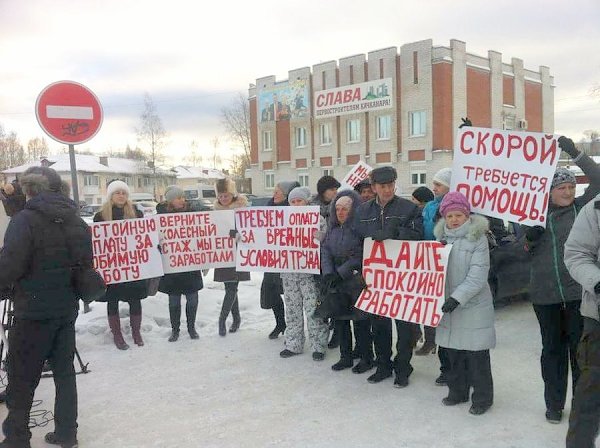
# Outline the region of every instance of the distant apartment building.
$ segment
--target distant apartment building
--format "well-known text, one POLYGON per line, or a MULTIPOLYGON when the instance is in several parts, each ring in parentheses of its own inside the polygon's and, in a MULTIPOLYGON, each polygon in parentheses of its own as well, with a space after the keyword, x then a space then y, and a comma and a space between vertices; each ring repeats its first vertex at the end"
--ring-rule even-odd
POLYGON ((276 183, 282 180, 296 180, 314 190, 319 177, 329 174, 341 180, 353 165, 362 160, 372 167, 392 165, 398 169, 400 190, 406 195, 420 185, 430 185, 433 174, 442 167, 451 166, 455 135, 462 117, 469 117, 475 126, 552 133, 554 129, 554 109, 553 78, 548 67, 541 66, 538 70, 525 69, 522 59, 514 58, 508 63, 502 62, 502 54, 490 50, 486 57, 467 53, 465 41, 451 40, 449 46, 433 46, 432 39, 396 46, 314 65, 289 71, 287 80, 277 81, 274 76, 259 78, 250 86, 249 95, 251 130, 251 166, 245 174, 251 180, 253 194, 270 194, 276 183))

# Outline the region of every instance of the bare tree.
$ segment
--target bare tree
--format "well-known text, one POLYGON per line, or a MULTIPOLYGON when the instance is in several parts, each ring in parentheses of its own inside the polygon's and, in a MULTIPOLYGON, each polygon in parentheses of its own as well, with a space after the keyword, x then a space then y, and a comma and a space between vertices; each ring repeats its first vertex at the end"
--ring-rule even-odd
POLYGON ((234 154, 231 159, 232 163, 232 171, 234 175, 242 179, 244 178, 245 172, 250 166, 250 112, 248 100, 242 93, 238 93, 229 106, 225 107, 221 110, 221 120, 230 141, 241 149, 241 154, 234 154))
POLYGON ((23 146, 19 141, 17 135, 14 131, 7 134, 4 131, 2 127, 0 127, 0 170, 2 170, 20 165, 26 162, 25 151, 23 146))
POLYGON ((135 129, 139 139, 147 143, 150 147, 150 161, 153 172, 153 181, 154 195, 156 198, 156 170, 157 164, 161 156, 161 151, 166 142, 165 142, 167 135, 150 95, 146 92, 144 96, 144 110, 140 117, 141 121, 141 127, 135 129))
POLYGON ((198 148, 198 144, 194 139, 190 144, 190 149, 187 156, 184 158, 184 162, 192 166, 201 166, 203 161, 203 156, 199 153, 198 148))
POLYGON ((37 138, 30 139, 27 144, 27 160, 31 162, 38 161, 43 156, 48 156, 49 147, 47 141, 43 138, 35 137, 37 138))
POLYGON ((219 156, 219 151, 220 141, 218 137, 214 137, 211 141, 211 144, 213 148, 212 160, 213 164, 213 169, 217 169, 217 165, 221 165, 222 161, 222 159, 220 155, 219 156))

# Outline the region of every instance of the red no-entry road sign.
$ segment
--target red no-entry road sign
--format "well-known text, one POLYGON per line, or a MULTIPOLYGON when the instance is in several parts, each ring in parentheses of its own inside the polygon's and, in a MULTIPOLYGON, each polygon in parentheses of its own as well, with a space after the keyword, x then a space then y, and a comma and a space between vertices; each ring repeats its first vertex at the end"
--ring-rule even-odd
POLYGON ((103 112, 100 102, 93 92, 81 84, 71 81, 59 81, 44 88, 37 98, 35 109, 38 122, 42 128, 50 137, 59 142, 72 145, 83 143, 89 140, 97 133, 101 126, 103 118, 103 112))

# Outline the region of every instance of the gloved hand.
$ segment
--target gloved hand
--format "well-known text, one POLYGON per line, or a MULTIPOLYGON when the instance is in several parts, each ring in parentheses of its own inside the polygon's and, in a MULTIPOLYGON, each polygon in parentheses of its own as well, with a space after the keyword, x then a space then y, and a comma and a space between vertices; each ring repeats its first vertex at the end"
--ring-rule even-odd
POLYGON ((338 273, 331 273, 323 276, 323 284, 326 286, 335 286, 341 282, 342 280, 338 273))
POLYGON ((387 239, 392 239, 393 237, 392 233, 389 230, 385 229, 381 229, 376 231, 372 238, 373 238, 374 241, 383 241, 387 239))
POLYGON ((461 118, 462 122, 462 123, 459 127, 459 129, 465 127, 471 127, 472 125, 472 124, 471 120, 467 117, 465 118, 461 118))
POLYGON ((526 236, 527 240, 531 241, 535 241, 542 237, 543 233, 545 232, 545 228, 541 226, 535 226, 528 228, 526 232, 526 236))
POLYGON ((236 238, 236 237, 238 233, 239 232, 235 229, 231 229, 229 232, 229 237, 232 238, 236 238))
POLYGON ((457 300, 451 297, 447 298, 449 299, 446 299, 442 307, 442 312, 446 313, 450 313, 456 309, 460 304, 457 300))
POLYGON ((577 157, 580 153, 580 151, 576 149, 574 143, 571 139, 564 136, 560 136, 558 140, 558 144, 560 149, 568 154, 573 158, 577 157))

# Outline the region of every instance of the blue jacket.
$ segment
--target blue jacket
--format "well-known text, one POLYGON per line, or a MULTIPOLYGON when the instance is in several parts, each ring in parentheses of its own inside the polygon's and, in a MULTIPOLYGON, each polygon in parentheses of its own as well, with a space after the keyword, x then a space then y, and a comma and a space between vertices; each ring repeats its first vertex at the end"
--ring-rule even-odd
POLYGON ((383 230, 387 232, 390 239, 403 240, 419 240, 423 239, 423 221, 422 210, 408 200, 395 196, 382 209, 376 198, 361 204, 357 210, 355 221, 355 228, 357 232, 362 239, 374 236, 379 230, 383 230))
POLYGON ((424 240, 435 240, 434 231, 435 224, 439 220, 439 216, 438 212, 443 196, 437 197, 433 200, 428 202, 424 207, 422 211, 424 232, 424 240))

